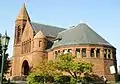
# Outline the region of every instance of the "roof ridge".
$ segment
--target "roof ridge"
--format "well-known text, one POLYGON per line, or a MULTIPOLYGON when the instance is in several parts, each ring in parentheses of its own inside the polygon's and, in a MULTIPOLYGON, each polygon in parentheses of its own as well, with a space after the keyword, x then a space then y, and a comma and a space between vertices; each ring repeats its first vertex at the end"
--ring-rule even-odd
POLYGON ((58 33, 59 34, 63 33, 67 31, 69 31, 77 27, 75 26, 71 28, 69 26, 69 29, 67 29, 58 33))
MULTIPOLYGON (((83 35, 87 38, 84 40, 87 40, 89 42, 88 38, 86 33, 83 33, 85 34, 83 35)), ((85 32, 85 29, 84 27, 83 30, 85 32)), ((88 24, 87 26, 89 27, 88 24)))
POLYGON ((105 41, 111 45, 109 42, 100 35, 95 31, 91 28, 89 26, 90 30, 91 31, 95 33, 96 33, 96 35, 100 37, 103 41, 105 41))
MULTIPOLYGON (((111 45, 109 42, 100 35, 89 26, 86 24, 88 27, 86 28, 89 28, 90 32, 96 33, 95 34, 99 37, 101 37, 98 39, 103 39, 100 41, 105 41, 107 43, 111 45)), ((87 33, 85 36, 88 38, 88 37, 87 33)), ((90 41, 88 40, 87 38, 88 42, 90 41)))
POLYGON ((34 24, 34 23, 40 25, 48 26, 57 28, 66 29, 61 27, 50 25, 41 23, 35 22, 30 22, 34 24))
POLYGON ((75 25, 77 26, 72 26, 72 28, 69 27, 69 29, 67 29, 58 33, 59 34, 63 33, 67 31, 69 31, 75 28, 80 25, 81 26, 83 24, 87 25, 88 26, 86 23, 78 23, 80 24, 75 25))
POLYGON ((38 31, 42 31, 45 36, 55 36, 56 37, 58 33, 66 29, 54 26, 43 24, 35 22, 31 22, 32 26, 33 30, 34 28, 35 35, 38 31))

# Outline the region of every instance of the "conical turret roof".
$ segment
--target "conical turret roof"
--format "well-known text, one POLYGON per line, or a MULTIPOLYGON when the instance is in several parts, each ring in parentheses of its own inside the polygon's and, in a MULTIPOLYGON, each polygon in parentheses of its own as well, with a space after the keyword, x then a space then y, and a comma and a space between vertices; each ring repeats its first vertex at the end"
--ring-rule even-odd
POLYGON ((19 19, 30 20, 28 13, 26 9, 26 7, 24 3, 19 14, 17 18, 17 21, 19 19))

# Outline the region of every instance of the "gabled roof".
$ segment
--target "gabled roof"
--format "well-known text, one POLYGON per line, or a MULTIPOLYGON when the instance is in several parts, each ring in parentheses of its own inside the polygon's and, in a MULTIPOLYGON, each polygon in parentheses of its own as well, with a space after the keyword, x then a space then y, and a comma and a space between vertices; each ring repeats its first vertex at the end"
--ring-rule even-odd
POLYGON ((59 38, 59 40, 56 40, 53 45, 52 48, 53 48, 65 45, 72 45, 73 44, 74 45, 79 44, 77 45, 81 44, 79 45, 84 44, 93 44, 104 45, 113 46, 109 43, 99 35, 86 24, 84 23, 80 23, 82 24, 79 24, 75 27, 61 32, 58 34, 57 39, 59 38))
POLYGON ((35 32, 35 34, 40 31, 44 34, 44 36, 56 37, 58 34, 60 32, 66 29, 58 27, 42 24, 32 22, 31 24, 33 29, 35 32))
POLYGON ((36 38, 45 38, 45 37, 41 31, 40 31, 33 37, 36 38))

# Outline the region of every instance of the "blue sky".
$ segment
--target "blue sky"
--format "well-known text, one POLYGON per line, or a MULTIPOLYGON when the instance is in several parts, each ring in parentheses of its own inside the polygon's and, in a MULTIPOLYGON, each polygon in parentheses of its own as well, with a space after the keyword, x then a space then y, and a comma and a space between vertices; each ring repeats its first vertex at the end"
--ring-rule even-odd
POLYGON ((115 47, 116 47, 117 51, 117 55, 118 65, 120 65, 120 4, 120 0, 8 0, 2 0, 0 4, 0 24, 1 32, 3 35, 6 29, 8 32, 8 34, 11 38, 8 50, 8 54, 9 53, 11 57, 13 53, 13 48, 14 26, 16 25, 14 25, 17 15, 18 15, 23 4, 25 1, 27 9, 32 21, 40 23, 53 25, 62 27, 67 28, 80 23, 80 22, 84 22, 88 24, 94 30, 105 39, 115 47))

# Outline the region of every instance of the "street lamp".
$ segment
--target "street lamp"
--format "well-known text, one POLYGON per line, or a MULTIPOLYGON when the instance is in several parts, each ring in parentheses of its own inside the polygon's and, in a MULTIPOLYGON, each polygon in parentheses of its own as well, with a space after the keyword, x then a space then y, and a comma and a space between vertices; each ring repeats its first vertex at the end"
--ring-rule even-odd
POLYGON ((10 38, 10 37, 7 36, 7 32, 6 31, 5 35, 0 37, 0 40, 2 52, 2 60, 1 67, 1 71, 0 84, 4 83, 3 82, 3 73, 4 63, 5 53, 7 49, 10 38))

